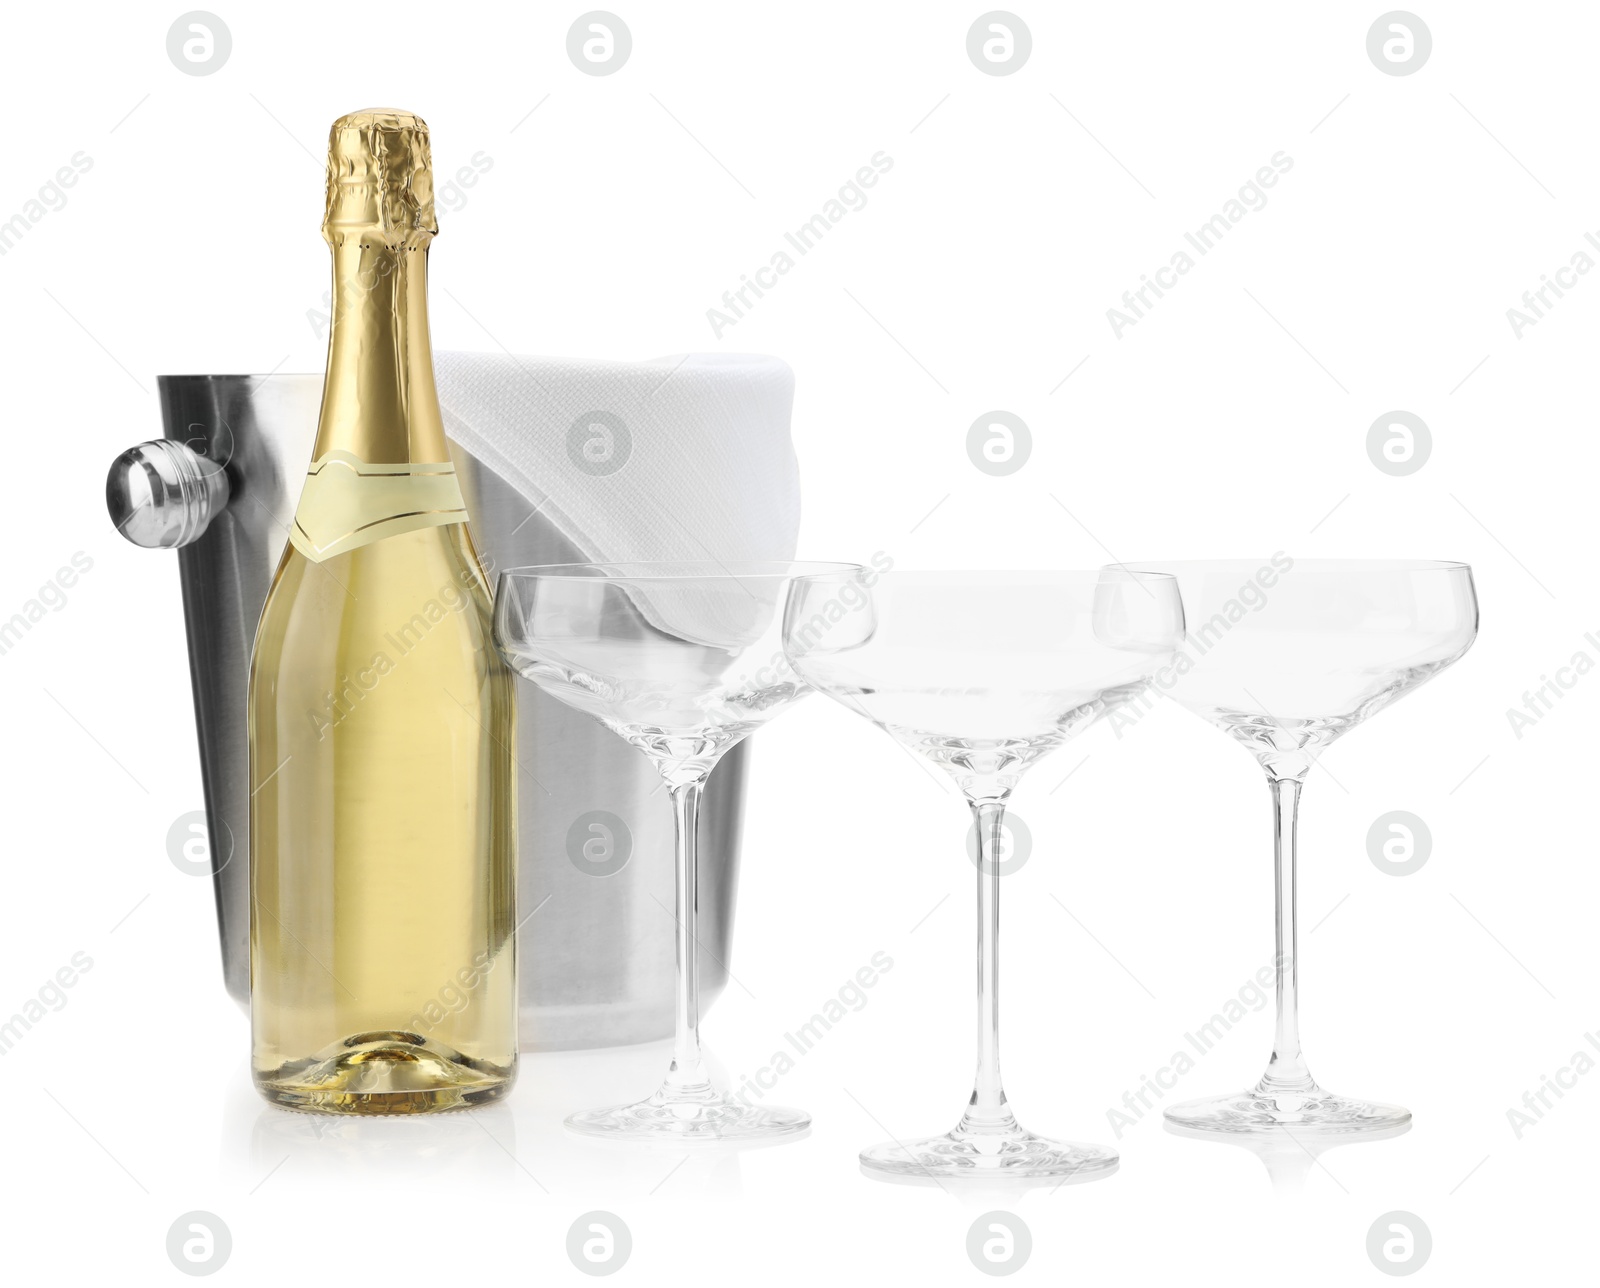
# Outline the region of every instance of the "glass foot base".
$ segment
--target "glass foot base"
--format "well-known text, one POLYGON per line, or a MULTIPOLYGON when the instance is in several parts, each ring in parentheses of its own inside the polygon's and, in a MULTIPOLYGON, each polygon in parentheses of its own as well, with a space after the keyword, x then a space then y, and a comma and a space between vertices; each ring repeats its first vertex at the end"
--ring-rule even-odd
POLYGON ((1045 1139, 1014 1125, 1010 1129, 994 1133, 959 1128, 945 1135, 916 1141, 884 1143, 862 1152, 859 1160, 864 1168, 896 1176, 928 1178, 939 1180, 1008 1177, 1057 1177, 1065 1179, 1089 1179, 1109 1174, 1118 1168, 1119 1155, 1106 1147, 1045 1139))
POLYGON ((648 1099, 631 1105, 578 1112, 564 1120, 568 1130, 587 1136, 625 1142, 713 1143, 764 1140, 796 1135, 810 1128, 811 1116, 802 1110, 773 1106, 747 1106, 710 1087, 691 1092, 665 1085, 648 1099))
POLYGON ((1164 1117, 1177 1126, 1193 1131, 1227 1133, 1270 1133, 1281 1129, 1288 1135, 1343 1136, 1392 1131, 1411 1122, 1411 1112, 1403 1107, 1336 1095, 1314 1085, 1303 1091, 1264 1090, 1259 1087, 1244 1092, 1189 1101, 1167 1108, 1164 1117))

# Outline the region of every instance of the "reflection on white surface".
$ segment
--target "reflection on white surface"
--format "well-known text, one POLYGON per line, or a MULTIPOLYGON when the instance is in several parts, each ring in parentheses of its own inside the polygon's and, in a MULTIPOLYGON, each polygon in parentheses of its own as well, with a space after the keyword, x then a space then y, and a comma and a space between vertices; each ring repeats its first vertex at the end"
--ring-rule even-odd
POLYGON ((859 1174, 877 1184, 902 1186, 941 1191, 961 1207, 979 1211, 1012 1206, 1024 1196, 1037 1191, 1051 1192, 1072 1186, 1089 1184, 1115 1176, 1121 1164, 1108 1169, 1091 1172, 1075 1177, 1011 1177, 990 1173, 960 1179, 910 1176, 884 1172, 861 1164, 859 1174))
POLYGON ((235 1080, 224 1110, 223 1162, 251 1187, 265 1186, 270 1178, 291 1179, 293 1184, 358 1180, 363 1184, 404 1183, 425 1174, 431 1182, 510 1185, 519 1172, 516 1115, 506 1102, 475 1110, 392 1118, 342 1116, 288 1111, 265 1104, 255 1093, 246 1074, 235 1080))
MULTIPOLYGON (((596 1192, 632 1197, 652 1194, 727 1198, 741 1191, 740 1154, 747 1148, 775 1147, 786 1142, 699 1146, 619 1144, 576 1136, 563 1128, 564 1117, 576 1110, 636 1100, 654 1085, 671 1052, 670 1040, 624 1048, 522 1055, 517 1083, 508 1100, 479 1109, 397 1118, 363 1118, 285 1111, 262 1102, 242 1065, 231 1081, 223 1121, 223 1163, 247 1187, 261 1187, 274 1177, 294 1177, 294 1182, 360 1179, 364 1183, 484 1183, 554 1195, 596 1192)), ((707 1061, 718 1078, 726 1074, 709 1052, 707 1061)))
MULTIPOLYGON (((514 1098, 528 1151, 547 1163, 556 1182, 564 1189, 635 1195, 731 1197, 742 1192, 741 1154, 752 1149, 779 1148, 804 1139, 804 1135, 734 1144, 624 1143, 577 1135, 566 1130, 562 1120, 575 1110, 631 1103, 650 1093, 671 1057, 671 1040, 606 1050, 545 1053, 530 1058, 514 1098)), ((713 1051, 703 1048, 704 1059, 715 1084, 734 1085, 713 1051)))
POLYGON ((1408 1121, 1388 1129, 1338 1136, 1292 1133, 1287 1129, 1270 1132, 1223 1132, 1196 1130, 1164 1120, 1164 1128, 1170 1134, 1198 1141, 1236 1146, 1256 1155, 1263 1162, 1274 1190, 1295 1191, 1301 1189, 1320 1155, 1340 1146, 1365 1144, 1392 1139, 1409 1131, 1412 1124, 1408 1121))

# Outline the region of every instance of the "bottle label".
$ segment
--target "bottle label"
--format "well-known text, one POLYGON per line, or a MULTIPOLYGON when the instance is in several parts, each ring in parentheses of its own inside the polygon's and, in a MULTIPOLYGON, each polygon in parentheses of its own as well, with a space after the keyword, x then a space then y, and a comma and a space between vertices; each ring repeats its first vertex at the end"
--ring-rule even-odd
POLYGON ((311 562, 319 562, 382 539, 423 528, 466 522, 468 517, 453 463, 368 463, 346 451, 334 450, 312 462, 297 508, 289 540, 311 562))

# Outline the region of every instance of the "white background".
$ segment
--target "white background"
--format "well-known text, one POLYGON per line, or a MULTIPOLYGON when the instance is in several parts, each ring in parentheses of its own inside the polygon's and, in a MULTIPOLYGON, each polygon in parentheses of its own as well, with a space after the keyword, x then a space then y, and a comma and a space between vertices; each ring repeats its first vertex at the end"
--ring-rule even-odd
MULTIPOLYGON (((8 1271, 171 1282, 165 1231, 191 1208, 220 1215, 235 1240, 223 1277, 246 1283, 315 1275, 582 1282, 563 1249, 568 1225, 591 1208, 621 1215, 635 1239, 625 1276, 648 1283, 978 1282, 964 1239, 979 1211, 1005 1207, 1031 1227, 1033 1281, 1378 1283, 1364 1240, 1376 1216, 1403 1208, 1432 1229, 1435 1282, 1543 1281, 1589 1265, 1600 1072, 1588 1075, 1518 1140, 1505 1115, 1596 1028, 1590 721, 1600 681, 1586 678, 1519 740, 1504 714, 1600 629, 1592 564, 1593 361, 1600 274, 1581 283, 1519 340, 1505 314, 1600 229, 1592 6, 1422 6, 1434 50, 1415 75, 1381 74, 1364 45, 1381 4, 1022 5, 1034 52, 1015 75, 981 75, 964 46, 982 4, 617 5, 634 50, 616 75, 581 75, 565 52, 577 6, 217 4, 234 49, 215 75, 181 75, 164 50, 179 5, 23 6, 7 16, 3 219, 81 150, 93 169, 0 260, 11 448, 0 618, 17 611, 79 550, 94 560, 66 601, 1 658, 7 874, 0 909, 0 1014, 11 1014, 80 949, 95 965, 1 1063, 8 1271), (201 800, 174 558, 126 545, 106 520, 101 481, 116 450, 159 434, 155 373, 321 369, 324 347, 306 318, 327 287, 320 157, 334 116, 378 103, 424 114, 441 174, 483 150, 494 166, 443 224, 432 262, 437 346, 628 358, 717 347, 780 354, 798 373, 794 431, 805 479, 804 556, 863 559, 882 549, 902 567, 1097 566, 1110 557, 1445 556, 1476 568, 1482 636, 1457 667, 1327 753, 1303 811, 1304 1038, 1325 1086, 1411 1107, 1408 1136, 1324 1154, 1297 1190, 1277 1190, 1247 1151, 1167 1136, 1154 1112, 1121 1136, 1122 1171, 1094 1185, 962 1198, 865 1179, 859 1148, 951 1126, 970 1084, 972 896, 959 801, 885 738, 835 704, 812 699, 758 738, 731 988, 707 1019, 706 1039, 730 1074, 751 1072, 879 949, 895 967, 770 1097, 813 1111, 809 1139, 715 1162, 598 1151, 560 1134, 562 1113, 649 1088, 662 1052, 528 1061, 511 1103, 482 1114, 316 1134, 257 1102, 246 1078, 247 1025, 220 985, 210 887, 167 862, 166 829, 201 800), (705 314, 880 149, 895 162, 869 199, 719 340, 705 314), (1105 314, 1281 149, 1295 164, 1257 209, 1120 340, 1105 314), (967 460, 967 426, 993 408, 1021 415, 1035 438, 1025 469, 993 479, 967 460), (1427 820, 1435 852, 1415 876, 1385 876, 1366 857, 1367 827, 1393 808, 1427 820), (1394 408, 1425 419, 1435 450, 1419 473, 1389 478, 1366 457, 1368 426, 1394 408)), ((1005 887, 1005 1057, 1011 1101, 1034 1130, 1112 1143, 1107 1113, 1271 957, 1268 796, 1249 756, 1169 702, 1120 740, 1102 726, 1039 766, 1015 797, 1036 851, 1005 887)), ((1259 1076, 1270 1045, 1270 1007, 1252 1015, 1183 1079, 1173 1098, 1239 1089, 1259 1076)))

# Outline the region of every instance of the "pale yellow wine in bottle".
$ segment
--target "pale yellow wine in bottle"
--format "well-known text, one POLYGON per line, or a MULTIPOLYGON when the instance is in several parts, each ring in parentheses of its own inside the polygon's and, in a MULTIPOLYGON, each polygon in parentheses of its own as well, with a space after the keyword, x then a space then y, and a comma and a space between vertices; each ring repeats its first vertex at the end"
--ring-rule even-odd
POLYGON ((427 256, 435 225, 427 127, 410 113, 378 109, 341 117, 330 133, 325 231, 334 259, 334 301, 325 388, 313 461, 256 636, 249 695, 251 803, 251 1003, 254 1079, 267 1100, 290 1108, 359 1114, 416 1113, 483 1103, 509 1091, 516 1062, 515 872, 512 686, 491 638, 491 602, 444 437, 433 377, 426 302, 427 256))

